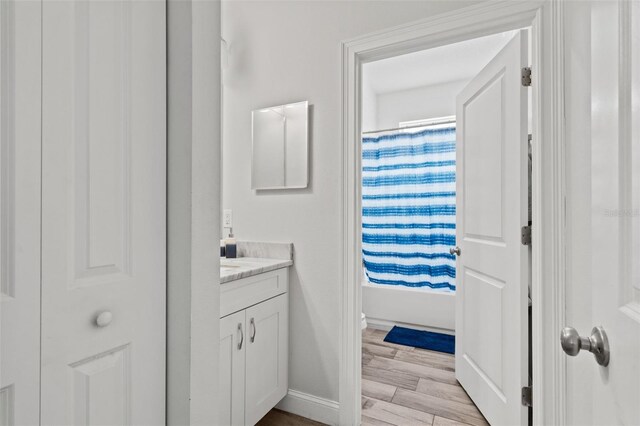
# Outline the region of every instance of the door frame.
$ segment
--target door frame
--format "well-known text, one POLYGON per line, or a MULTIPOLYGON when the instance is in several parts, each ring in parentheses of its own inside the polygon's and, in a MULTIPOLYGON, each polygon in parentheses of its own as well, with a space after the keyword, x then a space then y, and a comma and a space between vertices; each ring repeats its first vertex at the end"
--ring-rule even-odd
POLYGON ((343 237, 341 259, 342 289, 339 295, 341 314, 340 343, 339 424, 344 425, 359 424, 361 413, 361 339, 360 318, 362 307, 361 272, 362 256, 360 248, 361 234, 361 86, 362 64, 495 33, 527 27, 531 27, 533 83, 531 89, 533 112, 532 233, 532 280, 531 297, 534 302, 532 315, 533 409, 533 424, 564 424, 566 419, 566 359, 559 347, 557 335, 565 322, 565 177, 564 6, 562 0, 529 1, 491 0, 481 4, 464 8, 416 22, 376 32, 341 43, 342 71, 342 202, 341 229, 343 237))

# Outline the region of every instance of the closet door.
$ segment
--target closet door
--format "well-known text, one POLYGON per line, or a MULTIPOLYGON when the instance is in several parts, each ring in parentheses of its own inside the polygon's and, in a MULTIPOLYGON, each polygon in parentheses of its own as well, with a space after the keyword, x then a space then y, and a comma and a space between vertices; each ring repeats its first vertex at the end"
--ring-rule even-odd
POLYGON ((40 329, 40 172, 40 78, 41 2, 2 0, 0 4, 0 240, 0 328, 0 425, 36 425, 39 421, 40 329))
POLYGON ((220 397, 219 410, 219 425, 244 425, 245 391, 245 363, 246 345, 248 341, 246 337, 245 310, 224 317, 220 321, 219 392, 220 397))
POLYGON ((165 324, 166 98, 165 4, 161 1, 44 1, 42 19, 43 60, 42 69, 42 159, 42 424, 160 425, 165 423, 165 324))
POLYGON ((288 295, 284 294, 258 304, 246 310, 247 336, 248 340, 246 348, 246 376, 245 408, 246 424, 254 425, 286 395, 288 388, 288 295))

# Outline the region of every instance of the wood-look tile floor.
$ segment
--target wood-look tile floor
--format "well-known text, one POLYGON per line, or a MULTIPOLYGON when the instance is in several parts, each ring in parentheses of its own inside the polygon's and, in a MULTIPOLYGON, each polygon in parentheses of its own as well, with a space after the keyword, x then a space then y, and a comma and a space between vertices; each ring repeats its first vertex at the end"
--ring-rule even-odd
POLYGON ((273 409, 268 413, 258 422, 256 426, 323 426, 323 424, 297 415, 276 409, 273 409))
MULTIPOLYGON (((362 354, 362 426, 441 426, 464 425, 483 426, 489 425, 455 378, 453 355, 384 342, 387 332, 370 328, 363 331, 362 354)), ((323 424, 273 408, 256 426, 319 426, 323 424)))
POLYGON ((455 378, 453 355, 383 342, 387 331, 367 329, 363 332, 362 353, 362 425, 384 425, 409 426, 430 425, 434 426, 467 425, 481 426, 489 425, 455 378))

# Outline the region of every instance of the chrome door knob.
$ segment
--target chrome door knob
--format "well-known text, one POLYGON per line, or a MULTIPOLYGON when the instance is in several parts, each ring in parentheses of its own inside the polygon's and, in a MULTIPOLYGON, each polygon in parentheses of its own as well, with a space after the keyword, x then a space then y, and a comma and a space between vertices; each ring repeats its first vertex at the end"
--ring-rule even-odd
POLYGON ((567 355, 576 356, 582 349, 593 353, 597 363, 603 366, 607 366, 610 358, 610 350, 606 333, 602 327, 593 327, 591 336, 587 337, 580 336, 575 328, 570 327, 566 327, 562 330, 560 339, 562 348, 567 355))
POLYGON ((449 251, 451 255, 455 255, 459 256, 461 255, 461 251, 459 247, 456 246, 455 249, 453 246, 449 251))
POLYGON ((102 311, 96 318, 96 325, 99 327, 104 327, 108 326, 111 322, 113 318, 112 312, 108 311, 102 311))

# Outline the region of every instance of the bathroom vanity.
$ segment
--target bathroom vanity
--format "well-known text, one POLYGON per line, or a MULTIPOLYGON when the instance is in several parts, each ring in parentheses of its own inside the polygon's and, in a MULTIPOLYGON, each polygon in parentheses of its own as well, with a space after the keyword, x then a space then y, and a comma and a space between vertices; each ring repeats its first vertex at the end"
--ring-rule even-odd
POLYGON ((294 263, 291 259, 280 259, 242 257, 235 259, 221 259, 220 352, 220 425, 254 425, 286 395, 288 388, 288 284, 289 267, 294 263))

